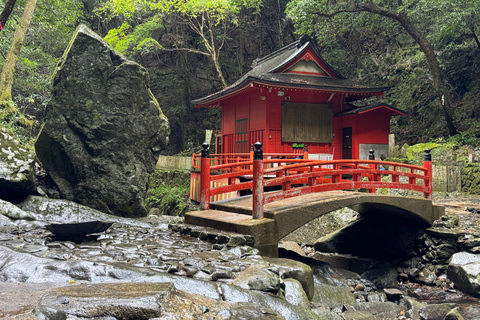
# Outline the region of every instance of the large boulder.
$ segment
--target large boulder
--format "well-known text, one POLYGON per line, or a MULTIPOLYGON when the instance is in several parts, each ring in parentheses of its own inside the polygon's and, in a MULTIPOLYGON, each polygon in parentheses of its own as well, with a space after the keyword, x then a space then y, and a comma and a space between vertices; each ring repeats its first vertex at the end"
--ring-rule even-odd
POLYGON ((34 164, 35 158, 35 154, 24 146, 21 142, 14 138, 12 134, 6 129, 0 126, 0 199, 6 200, 12 202, 17 202, 22 200, 29 195, 33 191, 35 178, 34 164))
POLYGON ((447 275, 450 280, 452 280, 456 288, 466 293, 480 298, 480 255, 473 254, 465 252, 460 252, 453 255, 450 260, 447 271, 447 275))
POLYGON ((153 171, 160 152, 168 143, 169 125, 149 87, 149 79, 146 69, 134 62, 128 60, 110 48, 108 44, 84 25, 80 25, 75 32, 57 68, 53 81, 52 97, 47 106, 44 124, 35 145, 37 155, 46 170, 58 186, 62 198, 75 201, 107 213, 122 216, 135 217, 147 215, 144 203, 149 174, 153 171))

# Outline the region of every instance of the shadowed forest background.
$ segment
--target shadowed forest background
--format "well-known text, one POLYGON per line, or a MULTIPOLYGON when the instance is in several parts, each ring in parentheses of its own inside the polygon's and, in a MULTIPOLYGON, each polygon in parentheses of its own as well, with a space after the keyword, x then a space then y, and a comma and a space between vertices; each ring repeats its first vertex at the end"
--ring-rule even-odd
MULTIPOLYGON (((10 100, 1 102, 0 125, 13 129, 25 143, 34 140, 41 126, 47 102, 50 97, 51 77, 77 25, 82 22, 99 34, 119 52, 149 69, 152 91, 170 122, 172 132, 166 154, 188 153, 199 148, 205 136, 204 129, 220 129, 220 111, 215 109, 195 109, 189 100, 213 93, 234 82, 248 71, 253 60, 262 57, 307 34, 316 40, 325 60, 346 77, 374 85, 392 87, 381 101, 407 112, 410 116, 392 118, 392 130, 398 144, 447 140, 453 131, 446 125, 445 110, 451 116, 454 129, 459 132, 454 139, 460 145, 466 144, 477 146, 480 135, 480 78, 477 73, 480 62, 480 43, 477 35, 480 23, 480 5, 479 1, 463 0, 372 1, 376 8, 368 8, 369 1, 286 0, 249 0, 245 1, 189 0, 183 2, 127 0, 46 0, 38 1, 15 66, 10 100), (408 28, 406 22, 414 26, 423 40, 432 45, 434 57, 444 75, 438 78, 423 47, 408 28)), ((0 33, 0 68, 3 68, 28 0, 17 0, 9 17, 0 33)), ((0 10, 4 10, 9 1, 0 0, 0 10)), ((365 101, 373 105, 379 101, 365 101)))

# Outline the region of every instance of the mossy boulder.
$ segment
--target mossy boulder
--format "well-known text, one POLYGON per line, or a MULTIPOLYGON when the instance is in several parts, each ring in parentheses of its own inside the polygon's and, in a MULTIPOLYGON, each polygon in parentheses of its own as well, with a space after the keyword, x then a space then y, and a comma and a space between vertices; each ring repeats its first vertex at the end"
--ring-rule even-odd
POLYGON ((44 124, 35 145, 37 155, 46 170, 58 186, 62 198, 74 201, 107 213, 120 216, 135 217, 147 215, 144 203, 150 173, 154 171, 160 152, 168 144, 169 125, 149 87, 149 77, 146 69, 134 62, 128 60, 110 48, 108 44, 99 36, 85 26, 81 24, 75 32, 58 66, 53 79, 52 97, 47 106, 44 124))
POLYGON ((0 199, 12 202, 18 202, 30 195, 34 188, 35 176, 34 166, 35 158, 35 153, 29 150, 21 142, 14 138, 13 134, 5 128, 0 127, 0 199))

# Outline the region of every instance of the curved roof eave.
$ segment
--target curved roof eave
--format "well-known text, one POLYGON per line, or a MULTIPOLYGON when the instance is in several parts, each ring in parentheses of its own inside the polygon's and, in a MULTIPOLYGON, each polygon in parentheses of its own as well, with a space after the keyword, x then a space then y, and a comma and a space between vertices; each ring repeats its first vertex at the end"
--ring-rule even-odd
POLYGON ((339 91, 351 93, 378 92, 383 92, 391 88, 389 87, 375 87, 355 88, 347 87, 322 85, 302 84, 301 83, 297 84, 284 82, 272 81, 267 80, 255 77, 248 76, 238 82, 237 83, 218 92, 202 98, 196 99, 191 101, 192 104, 197 105, 203 105, 215 102, 222 98, 233 95, 246 88, 247 85, 255 82, 268 85, 290 87, 301 88, 315 90, 320 90, 339 91))

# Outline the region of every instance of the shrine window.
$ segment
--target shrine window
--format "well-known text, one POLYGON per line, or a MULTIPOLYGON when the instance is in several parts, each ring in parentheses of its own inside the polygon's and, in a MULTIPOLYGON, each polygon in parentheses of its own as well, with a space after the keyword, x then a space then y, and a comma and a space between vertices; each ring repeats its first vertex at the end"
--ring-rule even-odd
POLYGON ((282 106, 282 141, 287 142, 331 143, 333 135, 333 128, 332 124, 333 120, 333 110, 332 105, 303 103, 284 102, 282 106))

